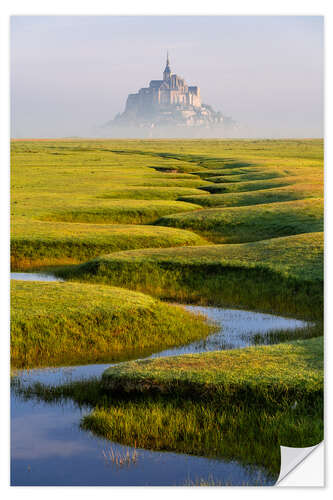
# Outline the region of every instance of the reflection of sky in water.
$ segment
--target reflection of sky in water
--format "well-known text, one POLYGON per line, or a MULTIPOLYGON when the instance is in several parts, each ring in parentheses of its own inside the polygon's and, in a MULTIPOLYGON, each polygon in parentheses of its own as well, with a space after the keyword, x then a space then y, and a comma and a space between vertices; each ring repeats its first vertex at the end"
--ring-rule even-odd
POLYGON ((24 370, 14 370, 13 375, 19 377, 21 383, 26 384, 31 384, 37 382, 44 384, 60 385, 77 380, 89 379, 93 377, 99 377, 112 363, 108 363, 106 364, 84 365, 69 367, 47 368, 24 370))
POLYGON ((221 326, 220 330, 203 340, 195 342, 179 348, 168 349, 153 355, 151 357, 169 356, 183 354, 198 353, 207 351, 222 350, 246 347, 255 344, 255 336, 259 334, 264 335, 270 332, 291 330, 306 327, 308 323, 304 321, 256 312, 240 310, 209 307, 189 306, 185 306, 189 311, 201 313, 221 326))
MULTIPOLYGON (((307 323, 303 321, 262 313, 242 310, 195 306, 185 306, 188 310, 203 314, 209 319, 217 323, 221 328, 218 332, 209 336, 203 340, 191 343, 185 346, 177 347, 161 351, 151 355, 150 357, 168 356, 245 347, 255 344, 255 336, 279 330, 289 330, 306 327, 307 323)), ((38 370, 20 371, 21 381, 26 380, 30 383, 37 380, 45 384, 58 384, 95 376, 100 376, 111 363, 99 364, 38 370)), ((55 276, 32 273, 10 273, 13 279, 44 281, 60 281, 55 276)))
MULTIPOLYGON (((128 447, 106 441, 79 429, 79 422, 82 415, 90 412, 89 408, 79 409, 73 403, 65 402, 49 404, 43 402, 25 401, 12 395, 12 441, 12 485, 181 485, 206 479, 210 479, 217 482, 236 484, 268 484, 265 475, 259 468, 247 468, 234 461, 228 462, 178 454, 140 450, 137 463, 120 468, 114 465, 105 463, 102 452, 112 444, 113 449, 125 454, 128 447)), ((150 357, 176 355, 242 347, 252 345, 254 336, 278 330, 289 330, 306 326, 306 322, 256 312, 208 307, 186 306, 188 310, 201 313, 221 325, 221 329, 204 340, 154 354, 150 357)), ((36 382, 55 385, 86 378, 99 377, 110 364, 102 364, 44 369, 23 370, 16 372, 19 379, 25 384, 36 382)), ((30 273, 12 273, 11 278, 40 281, 58 281, 55 277, 30 273)))
POLYGON ((10 275, 11 279, 15 280, 32 281, 52 281, 50 282, 59 281, 64 281, 60 278, 58 278, 52 275, 45 274, 39 273, 19 273, 12 272, 10 275))
MULTIPOLYGON (((208 351, 230 349, 249 346, 253 344, 254 335, 280 330, 288 330, 305 327, 307 323, 303 321, 266 314, 259 313, 248 311, 208 307, 186 306, 186 308, 194 312, 200 312, 210 319, 221 325, 221 329, 216 333, 211 335, 203 340, 191 343, 185 346, 168 349, 151 355, 150 357, 170 356, 183 354, 198 353, 208 351)), ((37 381, 46 384, 61 384, 75 380, 94 377, 99 377, 112 363, 103 364, 85 365, 68 367, 41 369, 23 370, 17 371, 21 380, 30 383, 37 381)))
MULTIPOLYGON (((12 485, 158 485, 183 485, 189 482, 195 482, 203 478, 235 484, 260 484, 268 482, 264 473, 258 468, 244 467, 234 461, 229 462, 166 452, 155 452, 139 449, 136 463, 120 467, 104 460, 102 452, 111 448, 125 456, 127 450, 134 449, 96 437, 89 432, 80 430, 79 423, 82 414, 90 413, 88 409, 81 410, 71 403, 49 404, 30 400, 25 402, 12 396, 12 439, 11 443, 12 462, 11 471, 12 485)), ((271 479, 268 484, 275 483, 271 479)))

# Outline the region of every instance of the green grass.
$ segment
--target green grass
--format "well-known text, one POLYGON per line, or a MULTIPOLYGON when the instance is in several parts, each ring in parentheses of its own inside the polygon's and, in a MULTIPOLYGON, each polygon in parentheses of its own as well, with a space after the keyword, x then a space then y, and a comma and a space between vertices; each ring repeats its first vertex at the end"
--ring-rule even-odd
POLYGON ((210 182, 219 183, 226 183, 243 182, 257 180, 265 180, 277 178, 282 178, 286 176, 282 171, 272 169, 267 171, 263 170, 255 172, 244 172, 237 175, 234 172, 230 175, 223 174, 225 175, 210 176, 209 179, 210 182))
MULTIPOLYGON (((322 250, 315 235, 299 239, 280 240, 281 235, 319 231, 322 227, 322 208, 319 201, 310 196, 319 196, 322 182, 323 140, 260 141, 215 140, 201 141, 154 140, 138 141, 96 141, 64 140, 60 141, 13 141, 12 146, 12 263, 14 269, 19 270, 80 262, 100 254, 115 252, 111 258, 101 258, 76 270, 68 269, 67 276, 143 289, 159 296, 174 298, 178 300, 235 305, 309 315, 313 299, 315 315, 321 317, 322 297, 322 250), (198 203, 189 203, 162 198, 168 191, 173 198, 179 190, 189 189, 189 182, 209 189, 224 187, 202 180, 203 176, 212 172, 224 175, 284 175, 278 179, 246 182, 256 191, 196 196, 198 203), (201 246, 197 251, 192 246, 204 243, 200 237, 186 230, 159 226, 138 228, 137 224, 132 224, 137 216, 152 220, 161 209, 187 211, 200 205, 200 200, 208 198, 214 203, 218 196, 228 207, 215 210, 195 210, 190 213, 163 217, 164 222, 193 227, 193 231, 209 236, 210 240, 228 242, 247 241, 273 237, 279 241, 258 241, 258 246, 224 245, 201 246), (159 260, 158 253, 134 254, 119 259, 118 250, 171 246, 159 260), (123 217, 132 225, 104 224, 104 219, 123 217), (308 280, 307 262, 314 260, 316 270, 308 280), (287 183, 286 187, 269 187, 273 181, 287 183), (288 201, 295 193, 302 198, 310 193, 305 200, 288 201), (71 221, 45 221, 45 218, 67 218, 71 221), (127 192, 140 199, 123 199, 127 192), (252 207, 242 206, 252 202, 261 203, 252 207), (119 198, 107 198, 111 194, 119 193, 119 198), (82 218, 90 222, 71 222, 82 218), (188 252, 184 245, 191 245, 188 252)), ((229 189, 242 189, 243 181, 226 184, 229 189)))
POLYGON ((190 213, 178 214, 162 217, 155 224, 192 230, 212 239, 218 243, 239 243, 304 233, 323 231, 323 200, 312 198, 287 202, 270 203, 243 207, 233 207, 210 209, 204 209, 190 213))
POLYGON ((272 346, 197 355, 190 355, 125 363, 107 370, 102 379, 70 383, 63 386, 50 387, 39 384, 26 388, 17 387, 18 392, 28 399, 36 398, 50 403, 70 399, 80 406, 87 405, 94 410, 82 419, 82 427, 105 438, 125 444, 149 449, 178 452, 228 460, 237 460, 246 465, 261 465, 276 479, 280 468, 280 445, 295 447, 313 446, 323 438, 322 411, 322 338, 272 346))
POLYGON ((212 169, 207 168, 200 170, 191 172, 192 175, 196 175, 203 179, 210 181, 210 177, 223 176, 229 176, 238 175, 250 172, 257 172, 261 170, 260 167, 256 167, 252 166, 250 167, 234 168, 226 168, 222 166, 220 168, 212 169))
POLYGON ((179 200, 199 205, 210 208, 217 207, 224 207, 245 206, 270 203, 289 201, 311 198, 318 198, 323 197, 323 189, 322 182, 318 184, 297 184, 289 186, 246 192, 232 193, 216 194, 200 195, 180 196, 179 200))
POLYGON ((100 257, 84 264, 74 267, 60 270, 59 274, 67 278, 85 281, 99 282, 141 290, 159 297, 180 301, 223 306, 228 305, 303 316, 320 318, 322 314, 323 300, 323 233, 306 234, 235 245, 218 245, 162 249, 150 249, 122 252, 100 257))
POLYGON ((202 187, 209 186, 209 182, 204 181, 200 179, 196 179, 194 176, 192 179, 180 179, 174 178, 174 179, 167 177, 153 178, 149 180, 142 182, 142 187, 157 187, 161 188, 166 187, 170 187, 174 189, 177 188, 183 188, 192 189, 196 188, 201 189, 202 187))
POLYGON ((196 140, 156 140, 120 141, 108 142, 111 151, 128 156, 137 157, 141 155, 145 158, 156 158, 160 160, 170 160, 171 164, 175 166, 182 165, 184 161, 205 168, 235 168, 260 165, 270 165, 274 162, 285 167, 319 166, 323 159, 323 139, 317 139, 299 140, 295 139, 285 140, 228 140, 224 139, 206 140, 198 139, 196 140))
POLYGON ((280 406, 287 401, 291 402, 304 399, 310 403, 323 391, 323 359, 322 355, 323 343, 322 336, 318 338, 268 346, 251 347, 247 348, 152 359, 141 361, 131 361, 109 368, 104 372, 102 380, 103 386, 111 391, 171 394, 203 401, 217 398, 222 405, 242 403, 259 405, 263 407, 280 406))
POLYGON ((323 435, 322 422, 322 408, 320 399, 310 406, 300 400, 295 408, 286 402, 284 406, 272 408, 261 408, 240 403, 225 407, 212 399, 210 403, 162 395, 132 394, 128 396, 109 393, 102 388, 99 380, 89 382, 76 382, 60 387, 46 387, 38 385, 20 392, 28 399, 37 398, 48 403, 72 400, 80 405, 88 405, 94 410, 89 414, 84 416, 81 422, 82 428, 99 436, 125 445, 154 450, 169 451, 226 460, 236 460, 245 465, 260 465, 277 480, 280 467, 280 444, 293 447, 313 446, 321 440, 323 435))
POLYGON ((315 175, 308 177, 301 176, 281 177, 276 179, 258 180, 240 182, 218 183, 202 186, 201 189, 212 194, 230 193, 254 191, 266 189, 278 188, 280 187, 294 185, 292 184, 311 183, 317 184, 323 181, 321 175, 315 175))
POLYGON ((121 441, 136 437, 139 446, 154 442, 154 448, 196 453, 242 459, 246 463, 263 464, 272 474, 277 474, 280 467, 280 445, 295 447, 313 446, 323 439, 322 407, 323 387, 323 337, 272 346, 254 347, 244 349, 130 362, 108 369, 103 375, 102 383, 105 390, 118 393, 140 393, 147 398, 157 394, 171 397, 179 403, 171 404, 160 399, 154 402, 150 399, 148 405, 138 404, 123 408, 98 408, 83 420, 84 427, 112 439, 122 435, 121 441))
MULTIPOLYGON (((150 224, 163 215, 196 209, 197 205, 176 201, 180 195, 201 193, 190 186, 202 185, 203 181, 195 176, 181 172, 173 173, 156 170, 143 155, 122 154, 112 153, 109 141, 13 141, 11 163, 11 210, 12 232, 11 258, 13 271, 60 264, 70 264, 86 260, 94 256, 115 250, 193 244, 203 242, 196 235, 188 233, 168 233, 147 227, 142 229, 133 226, 150 224), (107 228, 107 224, 116 226, 107 228)), ((159 158, 159 167, 170 169, 170 160, 159 158)), ((179 161, 183 168, 192 170, 193 166, 179 161)))
POLYGON ((73 223, 59 222, 31 221, 28 227, 25 221, 17 220, 12 224, 11 241, 11 267, 13 271, 24 270, 55 265, 74 264, 86 261, 99 255, 116 251, 152 247, 171 247, 202 244, 206 243, 204 239, 189 231, 162 227, 142 225, 132 225, 129 232, 128 225, 108 224, 73 223))
MULTIPOLYGON (((197 188, 212 190, 261 190, 283 185, 290 187, 306 182, 317 187, 322 181, 323 142, 319 140, 267 141, 238 141, 220 140, 194 141, 160 140, 132 141, 121 140, 90 140, 47 140, 43 141, 12 141, 11 180, 13 239, 18 225, 20 242, 26 241, 25 246, 37 248, 30 236, 33 228, 42 221, 72 223, 73 239, 76 234, 76 222, 91 224, 91 229, 87 230, 86 241, 80 236, 80 248, 93 246, 90 232, 100 235, 100 224, 150 224, 163 215, 174 214, 200 208, 202 198, 198 198, 198 203, 183 196, 193 196, 201 192, 197 188), (283 176, 277 179, 267 179, 263 181, 233 182, 223 186, 206 181, 200 177, 208 177, 211 173, 236 179, 235 175, 246 176, 283 176)), ((143 243, 130 242, 132 230, 128 228, 129 244, 120 248, 141 248, 143 243)), ((13 264, 17 263, 17 244, 13 243, 13 264)), ((76 254, 71 262, 65 254, 59 262, 66 263, 76 262, 76 254)), ((145 242, 146 247, 155 247, 156 240, 145 242)), ((57 226, 49 224, 49 231, 54 234, 57 226)), ((228 207, 228 193, 224 201, 228 207)), ((234 197, 231 205, 238 205, 234 197)), ((80 250, 76 250, 72 253, 83 254, 80 250)), ((64 244, 64 254, 67 247, 67 240, 64 244)), ((70 227, 66 225, 66 232, 70 232, 70 227)), ((29 257, 27 263, 28 269, 31 261, 29 257)), ((62 243, 58 242, 57 253, 62 243)), ((102 253, 113 249, 104 250, 103 244, 102 253)), ((215 202, 212 195, 212 207, 215 202)), ((169 246, 175 246, 172 240, 169 246)))
MULTIPOLYGON (((225 305, 261 310, 317 320, 310 333, 320 334, 323 306, 323 257, 322 222, 323 140, 214 140, 80 140, 12 141, 12 243, 11 248, 13 269, 23 269, 88 261, 79 265, 65 266, 57 271, 60 275, 82 282, 53 283, 13 282, 12 287, 12 325, 11 350, 13 367, 23 367, 116 361, 141 357, 155 351, 205 337, 214 327, 182 309, 137 292, 143 291, 160 298, 200 304, 225 305)), ((320 338, 292 342, 278 345, 128 363, 112 368, 101 380, 78 382, 55 388, 38 386, 22 389, 20 393, 50 402, 69 398, 79 405, 89 404, 93 411, 83 419, 82 426, 104 437, 129 445, 159 450, 165 450, 240 461, 245 464, 262 465, 277 478, 280 465, 280 445, 301 447, 314 445, 322 439, 322 347, 320 338)))
POLYGON ((126 359, 172 346, 181 345, 208 335, 214 328, 200 316, 192 314, 180 307, 168 305, 143 294, 122 289, 104 286, 69 283, 54 283, 14 281, 11 285, 11 366, 19 368, 26 367, 81 364, 126 359))
POLYGON ((164 215, 198 209, 197 205, 170 200, 139 200, 123 199, 121 200, 109 200, 107 206, 76 207, 74 206, 68 210, 53 210, 53 212, 41 216, 41 220, 54 221, 100 223, 131 224, 150 224, 157 221, 157 219, 164 215))
POLYGON ((176 200, 180 197, 187 196, 201 195, 201 191, 194 188, 178 187, 168 186, 170 187, 161 186, 163 187, 135 186, 119 189, 113 189, 106 193, 100 195, 100 198, 105 199, 111 199, 152 200, 176 200))

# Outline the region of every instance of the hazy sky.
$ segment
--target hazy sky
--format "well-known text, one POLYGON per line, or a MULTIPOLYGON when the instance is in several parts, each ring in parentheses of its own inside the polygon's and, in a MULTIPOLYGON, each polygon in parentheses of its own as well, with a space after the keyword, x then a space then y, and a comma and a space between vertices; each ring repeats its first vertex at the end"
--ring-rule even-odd
POLYGON ((109 16, 14 16, 11 21, 11 96, 12 108, 11 131, 13 137, 34 137, 97 136, 101 133, 105 134, 100 127, 124 109, 128 94, 148 85, 151 79, 160 79, 165 66, 166 50, 169 49, 171 70, 184 78, 188 84, 200 86, 203 101, 240 123, 243 130, 250 136, 295 137, 321 137, 323 133, 323 17, 273 16, 189 16, 180 17, 160 16, 127 17, 109 16))

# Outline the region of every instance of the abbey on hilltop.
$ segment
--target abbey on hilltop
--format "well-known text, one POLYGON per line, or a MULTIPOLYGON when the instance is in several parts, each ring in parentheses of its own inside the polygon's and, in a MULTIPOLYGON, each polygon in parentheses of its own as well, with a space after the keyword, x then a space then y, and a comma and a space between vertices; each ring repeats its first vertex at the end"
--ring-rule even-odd
POLYGON ((167 126, 198 126, 227 125, 233 123, 231 119, 223 116, 222 113, 214 111, 211 106, 202 103, 200 94, 200 90, 198 86, 188 86, 184 79, 173 73, 172 74, 168 53, 162 80, 151 80, 149 86, 145 88, 141 88, 137 93, 128 95, 125 111, 121 114, 118 114, 113 121, 113 125, 124 125, 144 127, 167 126))

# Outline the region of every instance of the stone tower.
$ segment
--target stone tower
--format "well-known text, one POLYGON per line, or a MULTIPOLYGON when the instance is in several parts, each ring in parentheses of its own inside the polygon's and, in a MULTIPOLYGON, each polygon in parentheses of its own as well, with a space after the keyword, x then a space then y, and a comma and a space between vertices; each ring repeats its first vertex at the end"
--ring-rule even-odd
POLYGON ((166 65, 165 69, 163 73, 163 79, 164 81, 168 81, 170 79, 171 75, 171 71, 169 57, 168 53, 167 51, 167 56, 166 65))

